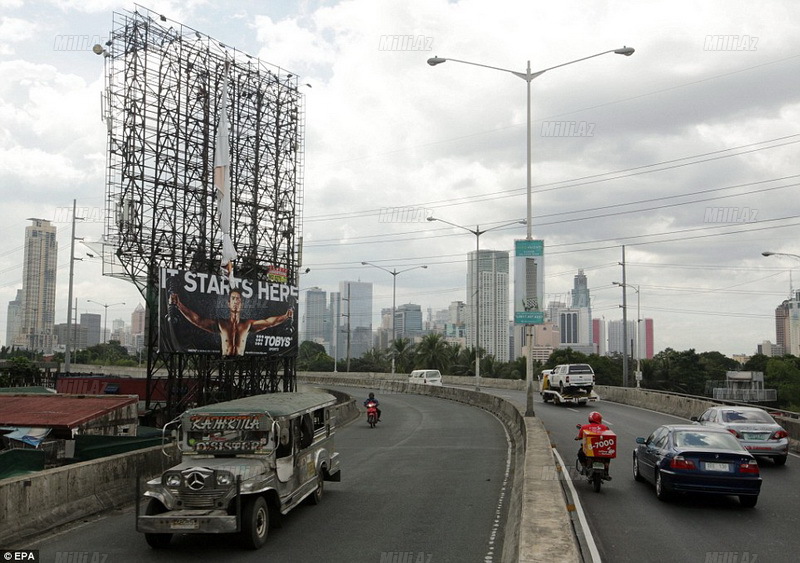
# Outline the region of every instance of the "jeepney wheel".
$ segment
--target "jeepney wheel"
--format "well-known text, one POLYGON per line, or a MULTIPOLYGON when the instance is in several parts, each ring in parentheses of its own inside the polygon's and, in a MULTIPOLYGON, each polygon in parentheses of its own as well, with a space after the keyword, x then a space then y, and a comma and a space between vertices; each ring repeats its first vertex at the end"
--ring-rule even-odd
POLYGON ((316 505, 320 504, 323 496, 324 490, 324 478, 322 469, 320 469, 317 474, 317 487, 315 491, 308 497, 308 502, 312 505, 316 505))
POLYGON ((266 541, 269 527, 269 510, 265 499, 261 496, 253 496, 245 499, 242 511, 242 524, 241 539, 244 546, 250 549, 258 549, 263 546, 266 541))
MULTIPOLYGON (((159 549, 168 547, 171 541, 173 534, 169 533, 145 533, 145 539, 149 546, 154 549, 159 549)), ((155 498, 150 498, 145 510, 145 515, 151 516, 161 514, 167 511, 166 507, 161 502, 155 498)))

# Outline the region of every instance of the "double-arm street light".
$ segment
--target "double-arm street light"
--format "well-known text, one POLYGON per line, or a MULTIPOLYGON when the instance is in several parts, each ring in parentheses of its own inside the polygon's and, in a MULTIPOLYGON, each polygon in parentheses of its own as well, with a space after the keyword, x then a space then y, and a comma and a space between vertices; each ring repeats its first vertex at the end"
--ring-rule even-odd
POLYGON ((108 308, 113 306, 120 305, 125 305, 124 302, 115 303, 111 304, 105 304, 94 301, 88 298, 87 301, 101 306, 105 308, 104 318, 103 339, 103 343, 106 343, 107 327, 107 316, 108 308))
POLYGON ((397 275, 416 269, 426 269, 428 265, 421 265, 408 268, 398 271, 395 267, 391 270, 373 263, 362 261, 362 265, 372 266, 393 275, 393 291, 392 314, 392 337, 390 343, 389 342, 391 353, 391 373, 395 374, 396 370, 395 361, 395 356, 394 343, 396 336, 396 281, 397 275))
POLYGON ((480 258, 480 236, 484 233, 505 227, 516 224, 527 224, 526 220, 519 220, 502 224, 486 229, 481 230, 478 224, 475 229, 473 229, 435 217, 429 216, 426 221, 438 221, 464 230, 471 233, 476 236, 475 279, 476 277, 475 310, 475 379, 476 391, 480 390, 480 342, 479 338, 480 330, 480 258))
MULTIPOLYGON (((612 282, 612 284, 625 288, 631 288, 637 293, 637 312, 636 335, 636 372, 635 376, 636 382, 636 387, 640 387, 641 377, 641 365, 640 361, 641 357, 641 343, 640 334, 641 330, 640 325, 641 320, 640 307, 640 288, 637 284, 636 286, 619 282, 612 282)), ((623 348, 623 354, 627 357, 627 338, 626 336, 623 348)), ((625 379, 627 379, 627 373, 624 373, 625 379)), ((627 319, 622 322, 626 323, 627 319)))
MULTIPOLYGON (((512 74, 526 81, 527 85, 527 188, 527 212, 526 216, 527 228, 527 241, 532 239, 532 146, 531 95, 531 81, 548 71, 611 53, 627 56, 634 54, 635 48, 624 46, 621 48, 605 51, 533 72, 528 61, 526 70, 522 72, 458 59, 439 57, 438 56, 427 59, 428 65, 435 66, 448 61, 456 62, 495 70, 512 74)), ((532 335, 529 325, 526 329, 526 343, 528 347, 527 376, 527 405, 526 416, 533 416, 533 388, 532 365, 532 335)))

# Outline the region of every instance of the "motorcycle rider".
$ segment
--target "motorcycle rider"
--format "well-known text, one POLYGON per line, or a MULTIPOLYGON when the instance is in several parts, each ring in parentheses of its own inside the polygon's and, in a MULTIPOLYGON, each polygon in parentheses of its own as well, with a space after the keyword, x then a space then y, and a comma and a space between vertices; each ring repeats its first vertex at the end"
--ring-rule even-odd
POLYGON ((363 403, 364 407, 367 407, 368 403, 372 402, 375 405, 377 414, 377 420, 379 423, 381 416, 381 411, 379 407, 379 401, 375 397, 374 393, 370 391, 368 398, 363 403))
MULTIPOLYGON (((609 430, 608 426, 602 423, 602 416, 598 411, 593 411, 588 416, 588 423, 581 426, 580 425, 578 434, 575 438, 575 440, 582 440, 585 432, 595 433, 609 430)), ((582 466, 586 468, 587 462, 587 457, 583 450, 582 445, 578 451, 578 458, 582 466)), ((608 462, 606 460, 604 478, 606 480, 611 480, 611 476, 608 474, 609 468, 608 462)))

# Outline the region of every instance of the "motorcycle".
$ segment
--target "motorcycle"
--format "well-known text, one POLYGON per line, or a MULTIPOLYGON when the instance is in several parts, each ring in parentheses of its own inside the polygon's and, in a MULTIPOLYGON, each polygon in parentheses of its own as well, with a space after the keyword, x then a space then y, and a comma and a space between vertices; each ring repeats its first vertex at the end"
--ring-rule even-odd
MULTIPOLYGON (((585 476, 592 485, 594 491, 598 493, 604 480, 610 480, 609 471, 610 460, 616 457, 616 436, 614 432, 608 430, 597 432, 584 432, 582 445, 585 462, 581 462, 580 455, 576 460, 576 470, 580 475, 585 476)), ((582 425, 575 426, 580 429, 582 425)))
POLYGON ((366 402, 367 414, 367 421, 370 427, 370 428, 374 428, 378 421, 378 414, 377 403, 372 401, 366 402))

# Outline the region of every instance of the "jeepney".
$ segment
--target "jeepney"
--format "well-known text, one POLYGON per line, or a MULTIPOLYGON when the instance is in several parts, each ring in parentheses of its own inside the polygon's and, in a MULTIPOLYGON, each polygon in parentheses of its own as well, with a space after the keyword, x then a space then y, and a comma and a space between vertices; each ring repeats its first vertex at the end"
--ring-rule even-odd
POLYGON ((334 450, 335 417, 330 412, 337 398, 324 392, 288 392, 253 396, 191 409, 176 419, 178 444, 182 455, 181 463, 164 472, 161 476, 147 482, 143 494, 148 501, 143 513, 137 508, 136 519, 137 531, 144 533, 147 543, 154 548, 167 547, 175 533, 238 533, 243 544, 255 550, 265 544, 268 528, 277 526, 281 517, 303 501, 318 504, 323 496, 323 481, 340 481, 341 475, 338 454, 334 450))

